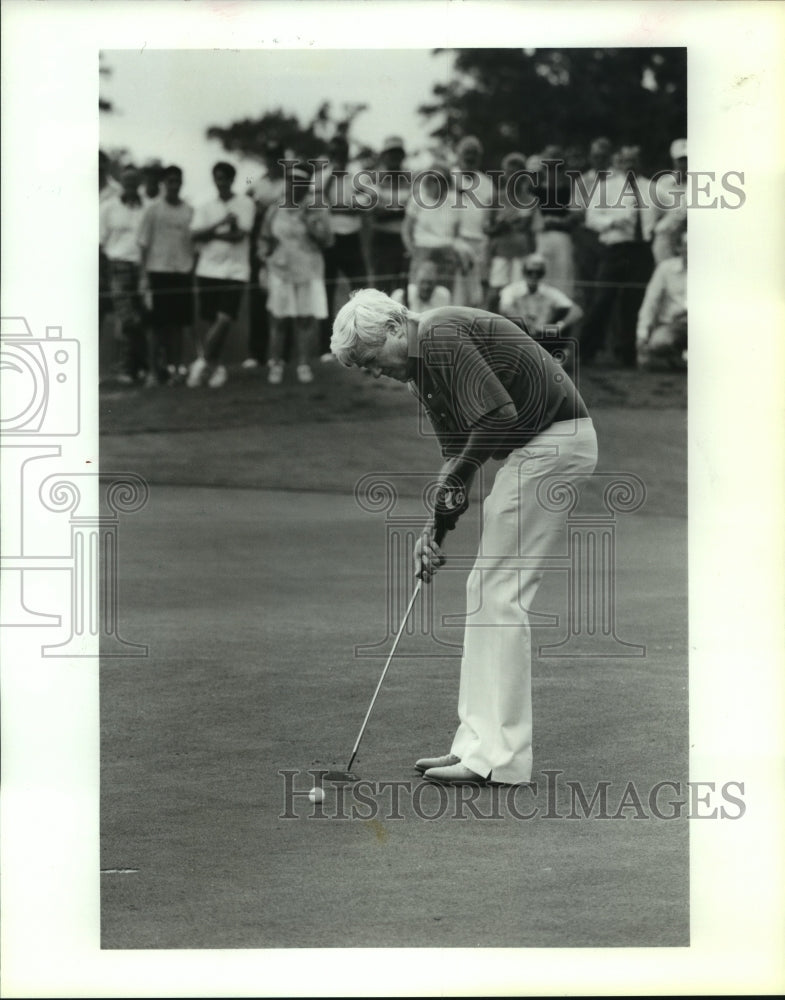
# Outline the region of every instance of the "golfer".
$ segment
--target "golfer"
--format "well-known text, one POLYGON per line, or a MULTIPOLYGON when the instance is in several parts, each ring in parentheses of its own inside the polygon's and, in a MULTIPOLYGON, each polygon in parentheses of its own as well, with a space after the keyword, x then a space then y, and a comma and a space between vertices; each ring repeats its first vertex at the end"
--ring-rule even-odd
POLYGON ((445 560, 437 538, 453 528, 468 506, 469 491, 476 472, 490 458, 503 461, 483 506, 483 525, 478 558, 467 580, 467 616, 460 678, 457 731, 446 756, 418 759, 415 766, 427 779, 448 784, 485 783, 522 784, 531 781, 532 759, 531 639, 528 615, 543 574, 544 558, 562 542, 567 513, 542 502, 549 486, 570 490, 593 472, 597 459, 597 436, 583 400, 559 364, 511 320, 482 310, 449 306, 415 314, 376 289, 356 292, 336 316, 330 348, 341 363, 409 384, 423 406, 440 442, 444 462, 439 475, 434 513, 415 546, 415 574, 427 584, 445 560))

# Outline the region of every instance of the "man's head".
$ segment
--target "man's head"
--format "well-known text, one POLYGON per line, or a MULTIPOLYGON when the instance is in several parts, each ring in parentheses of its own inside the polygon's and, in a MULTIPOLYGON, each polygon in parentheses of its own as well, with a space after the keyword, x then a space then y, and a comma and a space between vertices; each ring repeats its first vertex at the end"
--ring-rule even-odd
POLYGON ((163 181, 166 200, 173 203, 178 201, 183 179, 183 171, 179 166, 173 165, 169 165, 163 172, 163 181))
POLYGON ((135 166, 129 164, 124 166, 120 175, 120 181, 124 195, 137 195, 140 182, 140 176, 138 171, 135 166))
POLYGON ((385 141, 379 155, 380 163, 383 169, 392 170, 392 171, 401 169, 405 156, 405 150, 403 140, 400 136, 395 135, 388 137, 385 141))
POLYGON ((231 193, 232 187, 236 174, 236 170, 232 164, 222 161, 215 164, 212 171, 212 176, 220 197, 224 199, 228 198, 231 193))
POLYGON ((330 141, 328 145, 328 158, 335 168, 341 170, 346 168, 349 158, 349 145, 346 139, 340 135, 336 135, 330 141))
POLYGON ((635 145, 624 145, 619 151, 619 169, 624 172, 637 172, 640 168, 640 147, 635 145))
POLYGON ((687 172, 687 139, 677 139, 672 142, 670 149, 670 154, 674 169, 682 176, 687 172))
POLYGON ((156 198, 160 191, 161 182, 163 178, 163 171, 159 162, 149 162, 144 166, 142 171, 145 191, 146 195, 150 198, 156 198))
POLYGON ((611 163, 612 153, 612 146, 610 140, 605 137, 599 137, 591 143, 589 154, 589 161, 592 168, 597 171, 609 169, 611 163))
POLYGON ((382 375, 403 382, 407 381, 408 355, 407 330, 408 310, 380 291, 373 289, 365 289, 356 292, 338 313, 334 322, 330 348, 338 360, 347 367, 355 366, 364 369, 375 377, 382 375))
POLYGON ((303 203, 307 197, 313 195, 314 189, 313 176, 308 163, 299 162, 287 165, 284 174, 285 196, 285 203, 299 205, 303 203))
POLYGON ((430 261, 426 261, 421 264, 416 273, 416 283, 418 296, 422 302, 429 302, 435 288, 437 279, 437 272, 436 265, 430 261))
POLYGON ((544 278, 546 271, 546 263, 544 257, 536 253, 528 255, 524 260, 523 265, 523 274, 529 291, 534 292, 538 288, 540 281, 544 278))
POLYGON ((483 151, 483 147, 479 139, 475 136, 466 136, 461 139, 456 148, 456 154, 459 167, 463 170, 468 171, 474 171, 479 170, 482 161, 483 151))
POLYGON ((279 142, 275 140, 268 140, 264 145, 263 157, 267 170, 268 175, 272 178, 281 178, 283 171, 280 162, 285 156, 285 151, 283 145, 279 142))
POLYGON ((525 155, 519 152, 512 152, 505 155, 501 162, 501 168, 505 176, 510 176, 516 173, 521 172, 526 170, 526 165, 527 161, 525 155))

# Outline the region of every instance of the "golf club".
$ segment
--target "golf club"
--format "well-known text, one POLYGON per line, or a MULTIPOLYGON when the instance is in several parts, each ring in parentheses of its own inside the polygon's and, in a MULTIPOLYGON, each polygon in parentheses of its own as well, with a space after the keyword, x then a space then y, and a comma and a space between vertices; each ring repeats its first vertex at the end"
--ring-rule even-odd
MULTIPOLYGON (((351 768, 383 682, 417 597, 422 587, 422 580, 418 579, 387 660, 375 690, 358 735, 345 771, 329 771, 325 776, 326 780, 334 782, 356 782, 360 777, 352 772, 351 768)), ((437 525, 435 536, 436 545, 440 545, 446 532, 437 525)))

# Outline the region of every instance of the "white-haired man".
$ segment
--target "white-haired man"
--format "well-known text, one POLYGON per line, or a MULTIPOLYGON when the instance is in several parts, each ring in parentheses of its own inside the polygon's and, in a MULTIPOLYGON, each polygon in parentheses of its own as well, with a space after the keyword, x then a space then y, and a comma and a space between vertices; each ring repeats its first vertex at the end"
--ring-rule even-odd
POLYGON ((468 506, 469 491, 476 472, 489 458, 504 460, 483 507, 483 527, 478 559, 467 581, 467 609, 458 706, 459 725, 448 755, 417 760, 416 767, 429 780, 446 783, 528 783, 532 776, 531 646, 528 613, 543 574, 542 559, 560 544, 567 512, 547 508, 537 488, 551 481, 579 483, 593 472, 597 458, 596 436, 584 402, 566 373, 534 340, 509 319, 477 309, 450 306, 416 314, 374 289, 356 293, 336 316, 331 347, 339 362, 410 384, 435 428, 445 460, 440 472, 435 512, 415 546, 415 575, 427 584, 445 560, 437 540, 453 527, 468 506))

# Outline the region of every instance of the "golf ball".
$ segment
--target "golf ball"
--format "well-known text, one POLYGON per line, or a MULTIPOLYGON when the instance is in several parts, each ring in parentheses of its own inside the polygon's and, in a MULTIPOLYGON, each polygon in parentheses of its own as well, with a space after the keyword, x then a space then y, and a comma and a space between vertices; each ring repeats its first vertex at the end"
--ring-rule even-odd
POLYGON ((324 793, 323 788, 315 787, 310 790, 308 794, 309 800, 313 803, 322 802, 324 799, 324 793))

